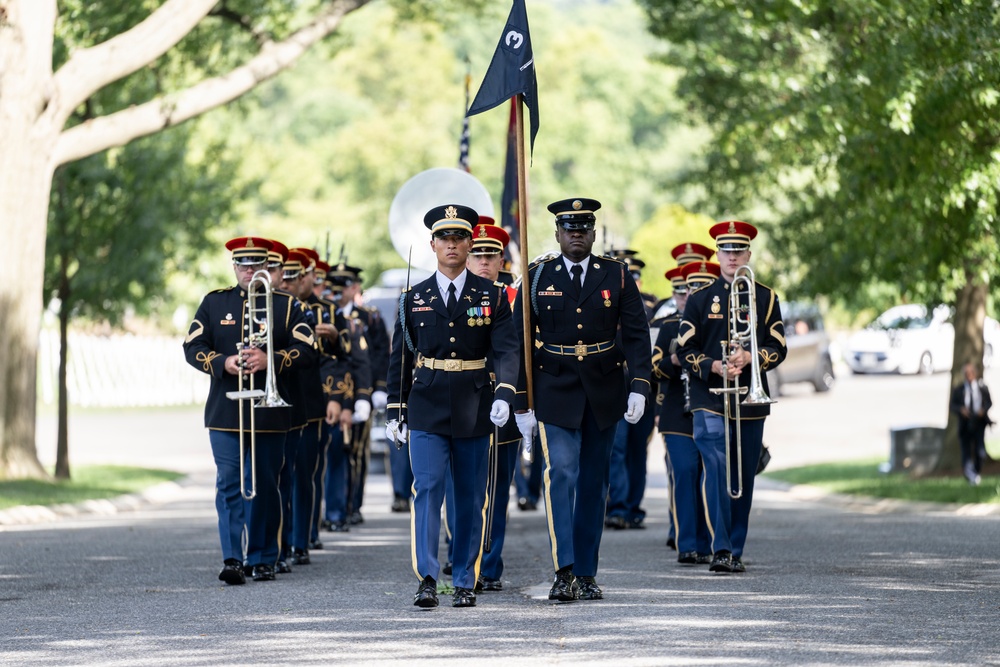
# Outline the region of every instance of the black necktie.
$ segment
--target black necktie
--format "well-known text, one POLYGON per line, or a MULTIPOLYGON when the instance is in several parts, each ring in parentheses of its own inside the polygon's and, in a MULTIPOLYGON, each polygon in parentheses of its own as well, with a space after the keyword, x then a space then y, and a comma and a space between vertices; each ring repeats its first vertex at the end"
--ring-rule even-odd
POLYGON ((447 298, 446 303, 447 308, 450 314, 454 312, 455 307, 456 303, 456 289, 454 283, 450 283, 448 289, 448 294, 447 298))
POLYGON ((571 272, 573 279, 573 284, 576 292, 576 296, 579 297, 582 291, 582 276, 583 268, 578 264, 576 264, 571 267, 571 272))

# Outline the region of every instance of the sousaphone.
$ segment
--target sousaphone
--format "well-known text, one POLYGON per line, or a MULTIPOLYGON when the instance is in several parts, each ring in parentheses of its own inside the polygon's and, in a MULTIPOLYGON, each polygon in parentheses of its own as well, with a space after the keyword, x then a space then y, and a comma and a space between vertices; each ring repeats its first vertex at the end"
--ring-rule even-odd
POLYGON ((467 172, 454 168, 433 168, 416 174, 402 186, 391 203, 388 219, 390 237, 394 248, 403 259, 407 258, 412 247, 412 266, 432 272, 437 269, 437 259, 430 246, 430 234, 423 222, 424 215, 434 207, 447 204, 459 204, 473 208, 479 215, 494 216, 494 207, 489 193, 480 181, 467 172))

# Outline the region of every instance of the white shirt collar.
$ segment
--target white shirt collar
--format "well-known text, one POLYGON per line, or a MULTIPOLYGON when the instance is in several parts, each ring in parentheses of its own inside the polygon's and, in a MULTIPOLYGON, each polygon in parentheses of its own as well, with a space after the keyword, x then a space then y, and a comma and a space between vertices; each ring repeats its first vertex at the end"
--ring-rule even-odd
MULTIPOLYGON (((590 256, 587 257, 578 264, 582 268, 581 283, 585 282, 588 268, 588 263, 590 256)), ((565 267, 569 273, 569 274, 572 279, 572 268, 575 264, 563 254, 562 257, 565 267)))
POLYGON ((435 275, 438 287, 442 298, 447 302, 448 288, 450 284, 454 283, 456 291, 456 300, 461 296, 466 282, 467 270, 465 270, 456 278, 452 280, 439 271, 435 271, 435 275))

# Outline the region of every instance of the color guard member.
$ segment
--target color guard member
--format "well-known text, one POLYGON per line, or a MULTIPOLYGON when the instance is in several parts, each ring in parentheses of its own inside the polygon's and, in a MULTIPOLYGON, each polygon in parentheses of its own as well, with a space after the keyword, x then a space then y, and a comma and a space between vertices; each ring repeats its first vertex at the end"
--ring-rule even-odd
POLYGON ((401 315, 395 325, 388 376, 387 437, 391 442, 409 441, 414 483, 411 526, 413 566, 420 583, 413 603, 419 607, 437 607, 438 550, 441 508, 448 474, 453 477, 456 501, 455 546, 452 578, 455 589, 452 606, 467 607, 476 605, 475 591, 483 535, 490 431, 507 422, 514 395, 518 369, 516 334, 504 286, 470 273, 465 264, 472 246, 471 233, 479 214, 467 206, 445 205, 430 210, 423 220, 432 233, 431 246, 437 257, 437 272, 400 295, 401 315), (491 354, 497 382, 494 389, 485 363, 491 354))
MULTIPOLYGON (((751 257, 750 242, 758 233, 755 227, 743 221, 726 221, 712 226, 709 233, 716 241, 721 277, 689 297, 678 333, 678 356, 689 375, 693 424, 693 437, 705 467, 703 487, 712 540, 713 559, 709 569, 714 572, 745 572, 742 556, 746 538, 756 470, 761 453, 764 421, 770 410, 770 405, 741 406, 741 420, 725 423, 723 396, 709 390, 724 388, 723 375, 728 375, 730 384, 739 376, 743 387, 750 384, 751 353, 743 347, 730 348, 727 363, 723 363, 723 344, 730 342, 730 288, 738 268, 747 264, 751 257), (738 428, 742 445, 742 470, 732 471, 732 480, 742 476, 742 496, 735 500, 730 499, 726 473, 725 429, 729 429, 731 446, 735 447, 738 428)), ((757 348, 762 388, 767 392, 767 370, 775 368, 785 358, 786 346, 779 300, 772 288, 754 282, 757 348)), ((744 289, 739 309, 741 321, 749 318, 748 294, 744 289)), ((731 458, 734 466, 738 456, 733 450, 731 458)))
POLYGON ((623 262, 593 255, 595 214, 601 203, 592 199, 576 198, 554 202, 547 207, 554 215, 561 255, 530 267, 523 280, 515 306, 515 321, 521 322, 521 308, 529 308, 530 329, 538 338, 524 343, 533 352, 532 381, 535 410, 528 410, 525 375, 519 378, 517 423, 527 447, 531 447, 536 424, 540 434, 540 450, 545 459, 545 500, 555 578, 548 599, 561 601, 602 599, 603 594, 595 579, 608 490, 608 463, 616 427, 623 414, 631 424, 643 417, 650 392, 651 350, 648 326, 638 288, 623 262), (622 346, 614 342, 620 325, 622 346))
POLYGON ((280 502, 278 491, 278 476, 283 460, 283 445, 289 425, 289 408, 261 408, 255 410, 256 480, 252 478, 250 435, 250 400, 234 401, 225 394, 239 390, 241 372, 245 378, 244 389, 249 389, 252 375, 254 389, 265 389, 269 356, 273 361, 280 394, 288 401, 288 388, 283 381, 293 369, 310 366, 314 359, 314 335, 295 299, 279 292, 272 292, 272 315, 270 333, 274 350, 263 349, 268 331, 261 320, 266 309, 263 294, 250 310, 246 292, 255 272, 265 271, 271 243, 264 238, 242 237, 230 240, 225 246, 231 251, 237 285, 209 293, 199 307, 184 343, 185 358, 193 367, 212 376, 205 417, 217 470, 216 505, 224 566, 218 578, 230 585, 245 583, 245 565, 257 581, 272 580, 279 555, 280 502), (241 489, 240 407, 243 411, 245 485, 257 491, 252 500, 244 499, 241 489))

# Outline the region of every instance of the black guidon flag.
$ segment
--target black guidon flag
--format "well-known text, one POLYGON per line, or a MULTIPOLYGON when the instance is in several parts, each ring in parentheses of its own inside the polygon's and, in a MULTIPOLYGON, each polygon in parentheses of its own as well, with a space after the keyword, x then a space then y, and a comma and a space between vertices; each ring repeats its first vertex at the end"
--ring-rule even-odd
POLYGON ((495 52, 480 88, 466 115, 471 116, 496 107, 518 93, 522 94, 530 116, 530 137, 532 150, 539 124, 538 113, 537 84, 525 4, 525 0, 513 0, 513 6, 495 52))

